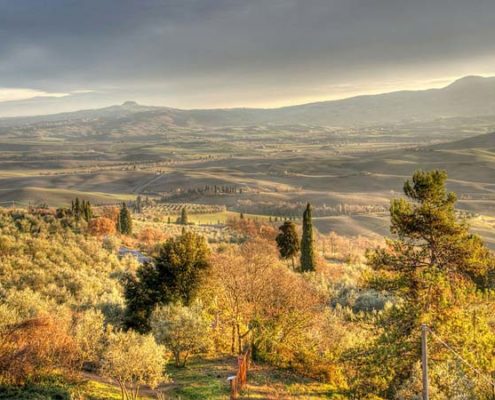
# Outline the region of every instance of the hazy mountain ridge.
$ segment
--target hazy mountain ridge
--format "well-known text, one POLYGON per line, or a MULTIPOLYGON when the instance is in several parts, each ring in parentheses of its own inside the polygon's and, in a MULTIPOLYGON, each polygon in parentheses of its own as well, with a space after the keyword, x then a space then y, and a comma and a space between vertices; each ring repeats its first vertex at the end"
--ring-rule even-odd
POLYGON ((341 100, 320 102, 272 109, 241 108, 201 110, 184 110, 164 107, 144 106, 130 101, 120 105, 91 110, 84 110, 73 112, 41 116, 10 118, 0 119, 0 127, 39 124, 49 124, 64 121, 74 121, 101 124, 104 120, 118 125, 134 123, 138 120, 146 120, 156 127, 175 128, 221 127, 255 125, 307 124, 318 126, 364 126, 434 120, 440 118, 464 118, 495 115, 495 77, 486 78, 474 76, 469 76, 458 80, 442 89, 431 89, 419 91, 403 91, 374 95, 359 96, 341 100))

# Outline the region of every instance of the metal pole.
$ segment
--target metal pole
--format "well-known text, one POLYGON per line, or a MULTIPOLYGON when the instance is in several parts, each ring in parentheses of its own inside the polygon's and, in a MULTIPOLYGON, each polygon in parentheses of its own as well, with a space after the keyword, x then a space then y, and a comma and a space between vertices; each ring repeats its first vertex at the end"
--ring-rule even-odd
POLYGON ((426 324, 422 324, 421 329, 421 342, 422 364, 422 371, 423 393, 423 400, 429 400, 429 394, 428 371, 428 360, 427 337, 427 330, 428 328, 426 324))

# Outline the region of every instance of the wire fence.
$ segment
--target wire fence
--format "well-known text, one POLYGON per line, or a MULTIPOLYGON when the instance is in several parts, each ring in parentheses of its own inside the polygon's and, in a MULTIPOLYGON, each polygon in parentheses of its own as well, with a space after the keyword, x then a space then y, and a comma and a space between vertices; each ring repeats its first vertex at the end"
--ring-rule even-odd
MULTIPOLYGON (((456 374, 456 380, 455 384, 465 390, 468 388, 474 391, 478 388, 488 396, 487 398, 495 399, 495 380, 493 376, 482 370, 464 357, 445 340, 434 332, 430 327, 426 326, 427 331, 434 342, 438 344, 448 351, 448 352, 453 358, 455 367, 459 370, 467 372, 462 374, 456 374)), ((487 351, 491 351, 488 348, 487 351)), ((434 359, 430 361, 435 361, 434 359)))

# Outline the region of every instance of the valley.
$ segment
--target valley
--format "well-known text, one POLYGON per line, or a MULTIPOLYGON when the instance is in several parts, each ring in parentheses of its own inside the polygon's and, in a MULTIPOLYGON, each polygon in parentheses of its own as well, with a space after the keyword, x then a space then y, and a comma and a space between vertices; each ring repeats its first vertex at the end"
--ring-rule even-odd
POLYGON ((445 169, 449 175, 449 189, 459 193, 459 207, 469 213, 475 226, 490 243, 495 242, 488 218, 495 217, 495 134, 484 133, 495 127, 495 119, 470 119, 471 131, 453 121, 355 129, 295 126, 283 127, 238 127, 210 129, 170 129, 157 134, 149 125, 137 132, 134 119, 127 117, 122 123, 118 114, 102 124, 117 126, 108 131, 93 128, 94 134, 84 134, 94 122, 68 119, 61 122, 42 122, 5 128, 0 139, 0 203, 6 207, 14 201, 24 205, 43 203, 53 206, 65 206, 76 196, 100 204, 135 200, 137 195, 144 195, 161 201, 206 204, 224 206, 230 211, 283 217, 300 215, 306 202, 311 201, 315 208, 316 227, 325 233, 332 231, 347 235, 382 235, 388 231, 387 212, 390 199, 400 195, 403 181, 417 169, 445 169), (213 187, 236 187, 235 193, 207 193, 202 190, 207 185, 213 187))

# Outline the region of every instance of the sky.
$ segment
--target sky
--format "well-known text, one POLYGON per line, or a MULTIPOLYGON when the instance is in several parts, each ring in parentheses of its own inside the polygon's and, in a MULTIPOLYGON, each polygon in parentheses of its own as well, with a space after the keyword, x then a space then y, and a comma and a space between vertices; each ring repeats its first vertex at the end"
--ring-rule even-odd
POLYGON ((495 0, 141 0, 0 0, 0 116, 39 114, 105 106, 131 100, 144 104, 188 108, 274 107, 408 89, 441 87, 465 75, 495 76, 495 0))

